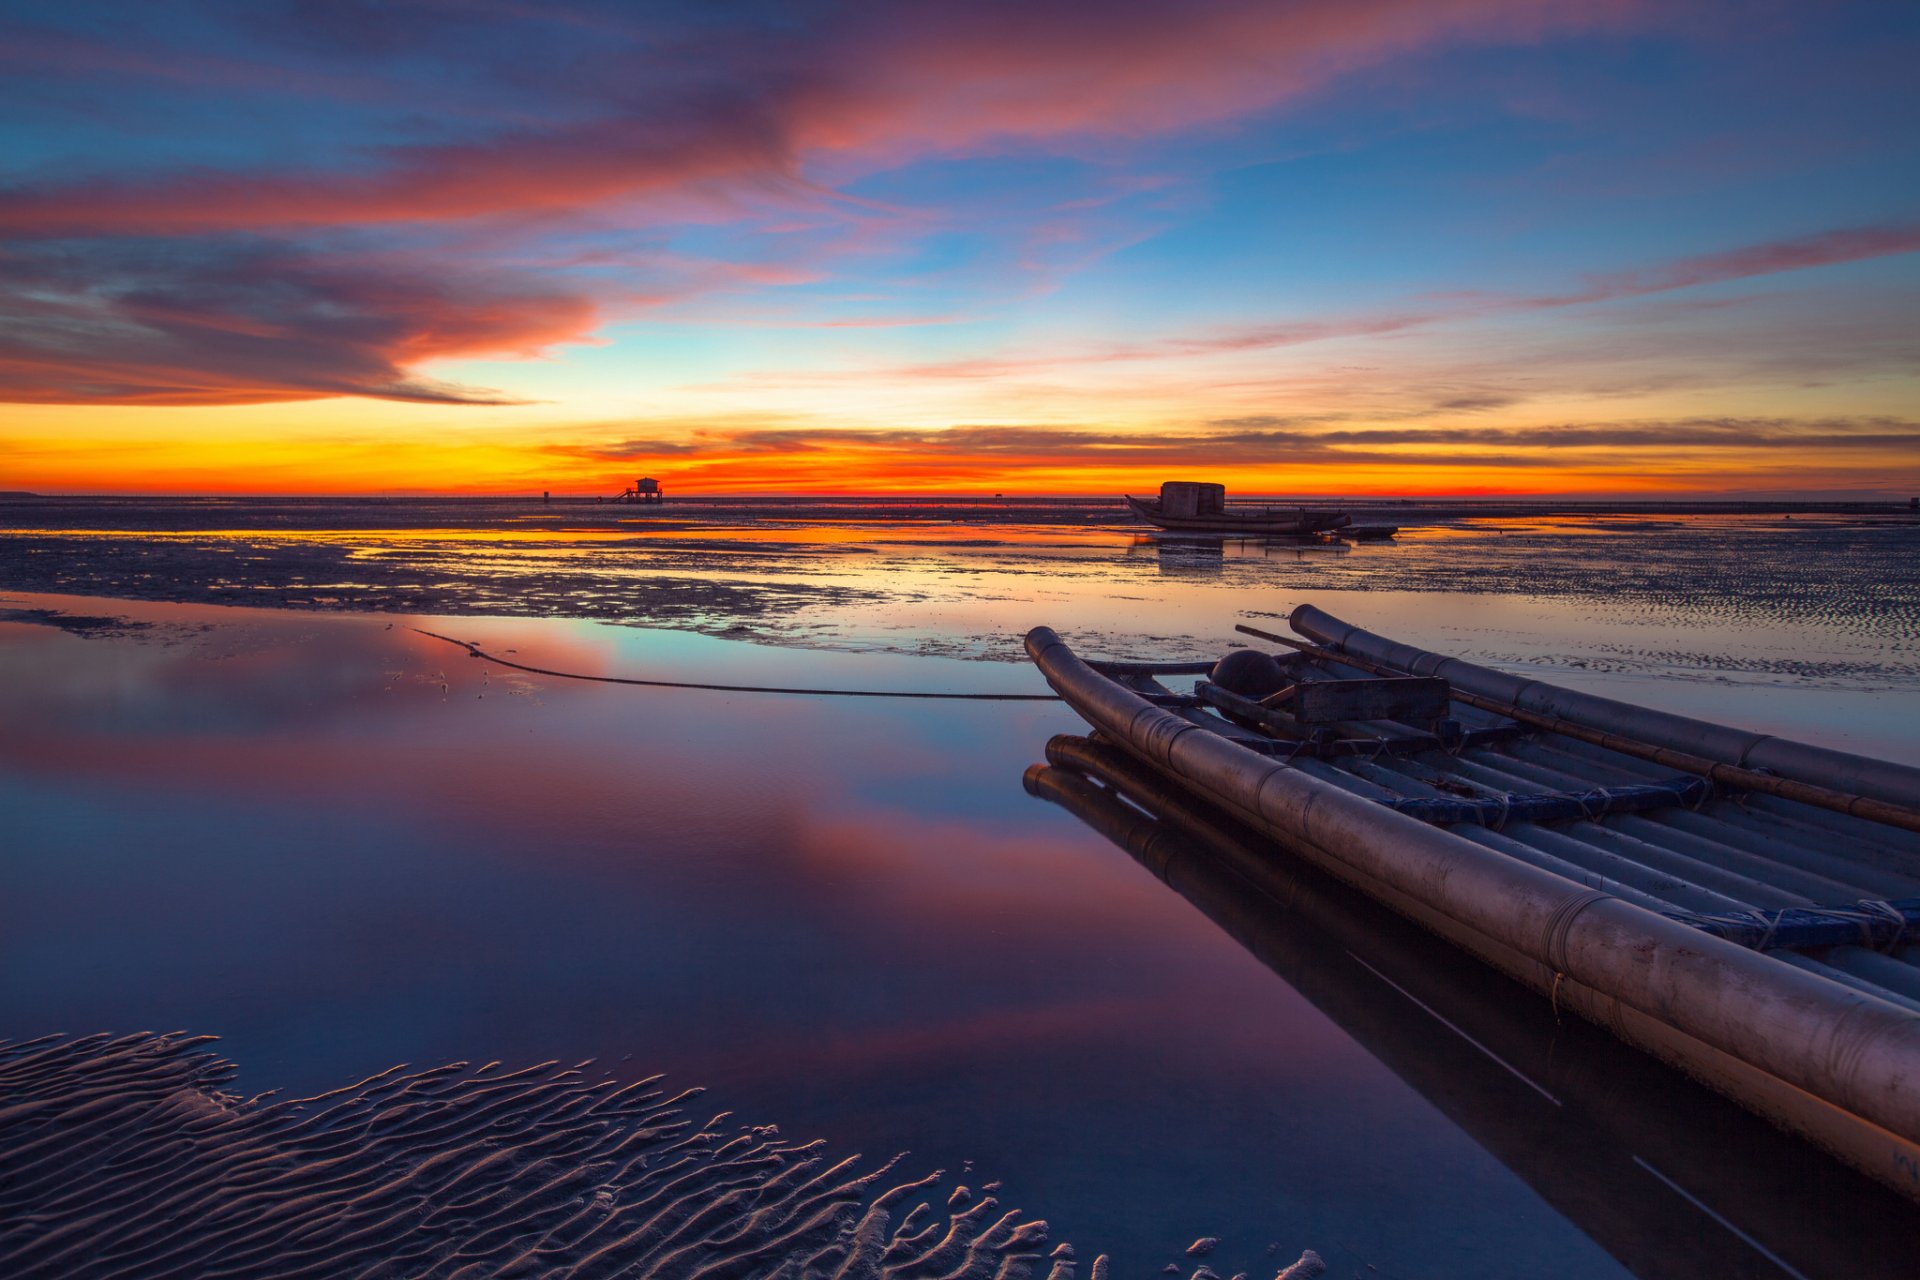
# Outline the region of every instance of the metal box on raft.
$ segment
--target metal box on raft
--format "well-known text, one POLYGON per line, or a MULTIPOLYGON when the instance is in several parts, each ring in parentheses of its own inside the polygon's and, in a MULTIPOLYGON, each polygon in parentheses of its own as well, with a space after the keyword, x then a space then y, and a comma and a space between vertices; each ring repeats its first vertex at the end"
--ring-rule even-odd
POLYGON ((1223 515, 1225 510, 1225 490, 1223 484, 1200 482, 1164 482, 1160 488, 1160 511, 1169 516, 1190 518, 1194 517, 1223 515))

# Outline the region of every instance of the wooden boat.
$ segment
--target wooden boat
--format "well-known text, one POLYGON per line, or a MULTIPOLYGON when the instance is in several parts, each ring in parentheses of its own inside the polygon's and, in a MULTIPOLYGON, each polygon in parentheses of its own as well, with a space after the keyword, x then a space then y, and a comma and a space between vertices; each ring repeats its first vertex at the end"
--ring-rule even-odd
POLYGON ((1511 981, 1295 856, 1111 744, 1062 733, 1023 778, 1028 792, 1059 806, 1108 839, 1217 925, 1641 1280, 1780 1274, 1861 1277, 1897 1274, 1920 1210, 1834 1162, 1814 1159, 1792 1138, 1594 1027, 1560 1017, 1511 981), (1701 1215, 1709 1204, 1723 1231, 1701 1215))
POLYGON ((1180 532, 1261 536, 1296 536, 1328 532, 1351 524, 1351 516, 1337 512, 1311 512, 1304 508, 1227 509, 1224 486, 1212 483, 1164 482, 1157 499, 1145 499, 1125 494, 1125 503, 1139 519, 1163 529, 1180 532))
POLYGON ((1087 663, 1044 626, 1027 635, 1027 650, 1052 687, 1107 741, 1261 833, 1575 1012, 1920 1201, 1920 769, 1757 734, 1554 687, 1390 641, 1303 605, 1289 619, 1298 639, 1239 629, 1285 647, 1281 656, 1244 648, 1215 663, 1087 663), (1189 693, 1162 680, 1198 675, 1189 693))

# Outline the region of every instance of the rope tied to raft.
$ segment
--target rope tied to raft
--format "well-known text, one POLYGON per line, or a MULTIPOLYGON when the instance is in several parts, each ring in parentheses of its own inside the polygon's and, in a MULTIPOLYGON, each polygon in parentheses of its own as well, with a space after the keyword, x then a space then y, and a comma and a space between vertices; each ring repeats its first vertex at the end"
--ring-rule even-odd
MULTIPOLYGON (((1743 789, 1738 791, 1734 798, 1734 802, 1743 812, 1753 812, 1751 802, 1758 793, 1750 790, 1743 789)), ((1742 763, 1737 766, 1755 774, 1770 778, 1779 776, 1775 770, 1764 766, 1746 766, 1744 762, 1747 753, 1743 751, 1740 758, 1742 763)), ((1717 780, 1709 773, 1707 777, 1710 784, 1717 780)))
POLYGON ((1579 795, 1577 798, 1583 820, 1593 821, 1606 814, 1607 810, 1613 799, 1613 794, 1606 786, 1599 786, 1579 795))
POLYGON ((1904 913, 1890 902, 1883 899, 1860 899, 1857 904, 1864 916, 1863 927, 1864 945, 1890 954, 1903 942, 1903 934, 1910 922, 1904 913), (1873 920, 1886 921, 1894 926, 1886 942, 1882 945, 1874 941, 1871 926, 1873 920))
POLYGON ((469 656, 522 672, 557 678, 632 686, 707 691, 833 697, 1000 702, 1053 702, 1061 700, 1058 694, 1042 694, 906 690, 871 690, 745 685, 663 680, 597 675, 543 668, 515 662, 492 654, 480 648, 477 642, 464 641, 415 627, 410 629, 419 634, 466 649, 469 656))
POLYGON ((1786 949, 1795 950, 1855 946, 1889 953, 1914 941, 1920 930, 1920 898, 1892 900, 1862 899, 1846 905, 1787 907, 1765 910, 1750 908, 1719 914, 1707 914, 1675 909, 1661 912, 1667 917, 1754 950, 1786 949))
MULTIPOLYGON (((1909 800, 1884 800, 1885 789, 1872 794, 1850 793, 1763 766, 1749 768, 1677 748, 1604 731, 1566 717, 1528 710, 1522 704, 1538 682, 1529 682, 1499 698, 1472 693, 1454 684, 1452 698, 1466 705, 1508 718, 1532 730, 1520 736, 1537 741, 1540 734, 1555 734, 1690 773, 1735 793, 1732 800, 1746 809, 1753 793, 1857 817, 1870 822, 1920 833, 1920 806, 1909 800)), ((1319 659, 1338 661, 1381 676, 1391 677, 1420 672, 1424 661, 1439 655, 1416 654, 1413 660, 1393 665, 1345 652, 1338 640, 1327 646, 1269 632, 1238 623, 1236 630, 1319 659)), ((1741 754, 1742 761, 1751 757, 1752 743, 1741 754)), ((1444 661, 1432 669, 1437 672, 1445 667, 1444 661)))

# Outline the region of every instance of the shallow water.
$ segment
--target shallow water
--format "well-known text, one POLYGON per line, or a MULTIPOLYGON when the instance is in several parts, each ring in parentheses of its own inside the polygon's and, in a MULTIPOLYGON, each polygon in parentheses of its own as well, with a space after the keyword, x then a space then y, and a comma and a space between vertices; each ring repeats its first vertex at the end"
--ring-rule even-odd
POLYGON ((817 647, 1022 660, 1017 637, 1041 621, 1088 644, 1169 652, 1212 651, 1237 619, 1360 593, 1377 621, 1470 647, 1478 657, 1613 674, 1842 689, 1920 689, 1920 521, 1900 515, 1595 513, 1474 516, 1448 507, 1396 507, 1360 516, 1405 526, 1392 542, 1358 544, 1147 536, 1106 501, 1083 500, 970 505, 734 502, 639 508, 589 504, 68 499, 0 502, 0 588, 167 600, 403 612, 587 617, 817 647), (1515 625, 1555 648, 1495 643, 1515 625), (1439 598, 1387 605, 1410 592, 1439 598))
POLYGON ((1236 619, 1268 627, 1303 599, 1390 634, 1602 692, 1920 762, 1913 531, 1901 525, 1779 530, 1762 517, 1696 518, 1686 528, 1714 553, 1673 552, 1668 530, 1589 519, 1540 530, 1470 521, 1352 550, 1139 541, 1099 517, 965 532, 945 512, 917 526, 737 522, 603 553, 609 540, 372 533, 332 514, 201 522, 250 532, 96 537, 61 528, 0 538, 0 970, 0 1036, 178 1027, 219 1033, 245 1088, 322 1092, 401 1062, 581 1060, 712 1088, 714 1105, 876 1158, 910 1149, 906 1170, 1005 1183, 1002 1194, 1126 1276, 1197 1266, 1256 1275, 1314 1247, 1344 1276, 1874 1275, 1914 1211, 1694 1088, 1595 1037, 1360 905, 1304 915, 1278 937, 1233 936, 1066 812, 1025 795, 1020 772, 1077 719, 1054 704, 842 701, 622 688, 509 672, 409 629, 419 624, 529 665, 590 674, 858 688, 1039 691, 1035 673, 1000 659, 1039 621, 1108 656, 1218 653, 1236 619), (1499 1046, 1554 1102, 1462 1043, 1445 1025, 1499 1046), (278 574, 319 547, 327 574, 296 585, 278 574), (159 599, 261 599, 297 610, 153 603, 159 599), (1801 552, 1844 544, 1852 568, 1810 566, 1801 552), (33 593, 51 580, 143 602, 33 593), (1203 1260, 1182 1252, 1199 1235, 1223 1241, 1203 1260))

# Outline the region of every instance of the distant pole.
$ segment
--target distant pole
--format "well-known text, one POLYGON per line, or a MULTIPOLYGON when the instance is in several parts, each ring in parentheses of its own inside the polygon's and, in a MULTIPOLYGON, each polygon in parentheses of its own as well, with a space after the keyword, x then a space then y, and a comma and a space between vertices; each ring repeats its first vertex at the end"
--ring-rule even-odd
POLYGON ((551 499, 550 491, 543 491, 543 503, 550 503, 551 499))

